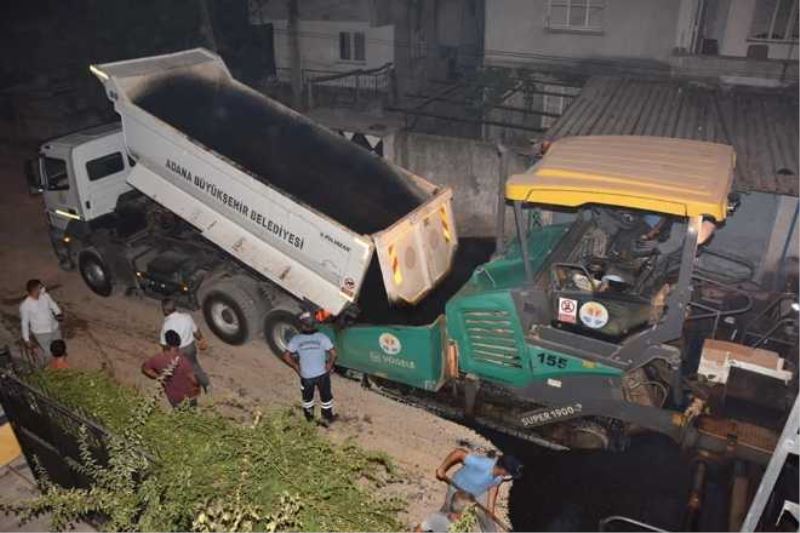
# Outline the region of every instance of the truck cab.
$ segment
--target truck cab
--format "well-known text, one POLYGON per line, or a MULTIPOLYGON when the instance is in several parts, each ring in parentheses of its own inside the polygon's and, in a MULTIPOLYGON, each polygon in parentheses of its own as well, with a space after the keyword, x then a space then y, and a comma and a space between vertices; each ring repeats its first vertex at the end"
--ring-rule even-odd
POLYGON ((74 234, 80 234, 79 227, 86 224, 96 225, 115 210, 120 196, 133 190, 125 180, 133 165, 125 150, 120 123, 111 123, 79 131, 48 141, 41 145, 37 159, 29 163, 28 179, 31 189, 42 192, 52 243, 62 266, 66 268, 74 268, 74 261, 69 246, 74 234))

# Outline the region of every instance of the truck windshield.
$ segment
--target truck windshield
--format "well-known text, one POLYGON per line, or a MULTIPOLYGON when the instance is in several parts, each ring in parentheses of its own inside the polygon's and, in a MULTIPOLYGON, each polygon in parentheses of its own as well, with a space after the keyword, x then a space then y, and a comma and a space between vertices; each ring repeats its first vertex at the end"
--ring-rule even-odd
POLYGON ((48 157, 44 157, 42 166, 43 171, 47 180, 48 190, 65 190, 69 189, 69 183, 66 162, 61 159, 48 157))

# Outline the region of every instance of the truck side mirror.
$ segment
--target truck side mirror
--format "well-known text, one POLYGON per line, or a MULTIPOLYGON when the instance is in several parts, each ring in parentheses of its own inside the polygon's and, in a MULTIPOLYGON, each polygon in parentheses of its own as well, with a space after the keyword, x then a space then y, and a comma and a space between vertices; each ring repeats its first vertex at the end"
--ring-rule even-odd
POLYGON ((25 160, 25 168, 26 182, 27 180, 29 194, 34 195, 41 194, 45 188, 45 184, 40 171, 40 165, 38 159, 25 160))

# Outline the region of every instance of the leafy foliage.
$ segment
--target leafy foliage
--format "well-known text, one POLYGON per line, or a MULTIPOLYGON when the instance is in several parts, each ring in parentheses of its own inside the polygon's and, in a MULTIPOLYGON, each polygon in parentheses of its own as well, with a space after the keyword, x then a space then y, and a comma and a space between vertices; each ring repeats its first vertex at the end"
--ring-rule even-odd
POLYGON ((247 425, 222 416, 217 410, 183 408, 168 412, 156 408, 157 396, 144 398, 131 389, 122 387, 100 373, 63 371, 37 375, 34 379, 62 403, 90 414, 104 424, 114 435, 108 447, 108 465, 97 464, 84 437, 80 439, 81 456, 75 465, 94 481, 90 489, 64 489, 44 480, 41 495, 32 501, 4 506, 23 518, 43 512, 53 512, 53 527, 60 531, 71 522, 94 512, 107 517, 106 529, 164 531, 187 530, 207 531, 228 530, 250 531, 259 530, 397 530, 401 526, 396 517, 404 505, 396 499, 379 497, 375 489, 395 479, 387 456, 363 451, 351 442, 335 446, 292 410, 263 415, 259 412, 251 413, 247 425))
POLYGON ((193 522, 192 527, 193 531, 203 532, 224 531, 238 531, 251 532, 256 524, 264 524, 264 530, 268 532, 283 531, 303 527, 298 518, 298 514, 302 507, 299 497, 285 492, 280 498, 278 509, 273 513, 265 515, 260 507, 241 503, 240 495, 232 502, 218 499, 211 503, 204 505, 193 522))

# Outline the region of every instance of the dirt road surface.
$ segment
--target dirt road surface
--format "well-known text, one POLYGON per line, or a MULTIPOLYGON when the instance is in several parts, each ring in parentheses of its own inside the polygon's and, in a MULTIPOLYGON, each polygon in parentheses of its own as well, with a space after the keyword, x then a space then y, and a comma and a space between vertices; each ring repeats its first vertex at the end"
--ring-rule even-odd
MULTIPOLYGON (((143 388, 154 386, 138 371, 143 360, 158 350, 158 335, 162 318, 158 301, 115 294, 108 298, 99 297, 88 289, 77 272, 64 272, 59 268, 48 239, 42 199, 28 195, 22 169, 25 152, 0 147, 0 177, 4 191, 0 198, 0 318, 14 331, 19 331, 18 306, 24 295, 25 281, 34 277, 42 280, 65 313, 64 329, 71 365, 76 368, 103 369, 123 383, 143 388)), ((409 503, 406 521, 410 527, 441 505, 444 487, 434 479, 433 472, 441 460, 463 438, 477 446, 491 447, 490 443, 471 430, 418 409, 398 403, 362 388, 358 383, 335 376, 333 383, 336 404, 341 420, 326 432, 337 442, 352 436, 364 448, 387 452, 400 468, 404 481, 392 489, 409 503)), ((210 375, 213 391, 202 403, 235 399, 255 403, 268 409, 299 406, 299 382, 294 372, 280 362, 260 338, 241 347, 230 347, 217 339, 205 328, 201 312, 194 312, 194 318, 210 339, 209 349, 200 354, 201 363, 210 375)), ((505 517, 508 488, 504 487, 500 496, 500 516, 505 517)))

